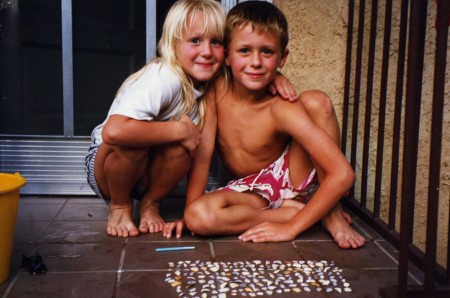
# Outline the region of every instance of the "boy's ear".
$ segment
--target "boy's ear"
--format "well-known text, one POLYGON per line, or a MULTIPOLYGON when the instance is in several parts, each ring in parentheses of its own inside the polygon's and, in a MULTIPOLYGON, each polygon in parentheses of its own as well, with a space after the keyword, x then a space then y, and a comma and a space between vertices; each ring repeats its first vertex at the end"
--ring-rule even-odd
POLYGON ((282 68, 284 65, 287 59, 289 53, 289 49, 287 47, 281 57, 280 63, 279 64, 279 68, 282 68))
POLYGON ((229 65, 231 64, 229 60, 229 56, 226 50, 225 52, 225 62, 226 66, 231 66, 229 65))

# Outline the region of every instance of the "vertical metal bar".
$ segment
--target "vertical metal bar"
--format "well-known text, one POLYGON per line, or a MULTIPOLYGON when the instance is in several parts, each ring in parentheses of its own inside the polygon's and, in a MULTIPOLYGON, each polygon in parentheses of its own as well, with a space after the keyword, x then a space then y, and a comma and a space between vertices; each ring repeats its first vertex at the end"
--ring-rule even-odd
POLYGON ((409 246, 412 242, 414 219, 415 189, 417 168, 418 144, 418 140, 420 121, 420 110, 423 72, 425 35, 427 11, 427 0, 416 0, 411 2, 410 12, 411 12, 409 36, 406 94, 405 126, 404 139, 402 185, 401 217, 400 230, 400 242, 398 280, 400 297, 406 297, 407 293, 407 288, 409 252, 409 246))
POLYGON ((359 107, 359 102, 360 98, 362 59, 363 46, 364 32, 365 8, 365 0, 360 0, 359 14, 358 29, 358 34, 356 54, 355 77, 354 103, 353 110, 353 118, 351 152, 351 156, 350 161, 352 168, 356 169, 357 142, 358 138, 358 129, 359 107))
POLYGON ((63 115, 64 137, 74 137, 74 109, 73 99, 74 101, 73 92, 73 60, 72 25, 72 0, 61 0, 61 8, 62 42, 62 65, 63 71, 62 70, 63 81, 63 115))
POLYGON ((354 25, 353 27, 354 17, 354 0, 349 0, 348 24, 347 37, 346 59, 345 72, 344 92, 343 109, 342 130, 341 137, 341 150, 346 154, 347 145, 348 127, 349 108, 350 94, 350 86, 352 51, 353 37, 353 33, 354 25))
POLYGON ((391 25, 392 21, 392 0, 387 0, 385 8, 384 36, 383 43, 383 52, 381 76, 379 108, 378 131, 377 146, 376 169, 375 182, 374 205, 374 209, 373 213, 376 218, 379 218, 380 214, 381 196, 381 189, 383 170, 384 143, 385 133, 385 120, 386 110, 387 90, 390 50, 391 25))
POLYGON ((156 52, 156 41, 157 21, 156 0, 146 0, 146 61, 148 62, 155 56, 156 52))
POLYGON ((397 68, 396 91, 395 99, 394 120, 393 142, 392 151, 391 178, 388 226, 390 230, 394 230, 396 226, 397 194, 398 181, 399 163, 400 139, 402 106, 403 95, 406 48, 408 16, 408 10, 409 0, 402 0, 401 7, 401 14, 399 36, 398 59, 397 68))
POLYGON ((437 30, 435 60, 434 84, 433 89, 432 124, 430 150, 429 186, 428 195, 426 246, 425 263, 425 297, 433 297, 435 290, 435 273, 437 236, 440 180, 442 137, 443 116, 445 81, 447 50, 448 25, 450 1, 438 1, 437 24, 437 30))
POLYGON ((370 32, 369 39, 369 46, 368 65, 366 86, 365 111, 364 136, 362 158, 361 192, 361 205, 366 207, 367 201, 368 168, 369 160, 369 155, 370 139, 372 111, 373 91, 374 69, 377 25, 378 11, 378 0, 372 0, 370 32))

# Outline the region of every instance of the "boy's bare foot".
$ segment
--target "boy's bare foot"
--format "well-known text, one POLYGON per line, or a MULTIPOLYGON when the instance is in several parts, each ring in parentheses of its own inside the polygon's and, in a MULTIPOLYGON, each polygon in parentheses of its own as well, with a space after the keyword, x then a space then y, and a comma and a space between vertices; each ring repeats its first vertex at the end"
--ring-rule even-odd
POLYGON ((161 217, 159 213, 159 204, 152 202, 146 202, 144 199, 141 204, 140 211, 140 220, 139 231, 143 233, 157 233, 162 231, 164 227, 165 222, 161 217))
POLYGON ((108 235, 116 237, 121 237, 125 238, 130 236, 133 237, 139 235, 139 231, 134 224, 132 218, 132 207, 125 206, 123 207, 110 206, 109 215, 108 214, 107 233, 108 235))
POLYGON ((340 248, 345 249, 351 248, 356 249, 364 246, 365 242, 365 238, 353 229, 350 225, 352 221, 351 217, 346 213, 342 209, 338 204, 322 221, 324 228, 330 233, 334 240, 340 248))

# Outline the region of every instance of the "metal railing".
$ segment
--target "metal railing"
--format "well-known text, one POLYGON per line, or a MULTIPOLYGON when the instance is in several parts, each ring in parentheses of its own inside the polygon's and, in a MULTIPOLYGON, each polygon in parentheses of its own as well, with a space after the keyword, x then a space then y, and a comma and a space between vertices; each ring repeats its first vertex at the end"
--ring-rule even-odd
POLYGON ((442 157, 449 156, 450 138, 443 138, 445 123, 449 124, 449 98, 445 96, 446 86, 448 93, 450 79, 447 65, 449 13, 450 0, 429 1, 425 0, 379 1, 349 0, 348 32, 342 132, 342 149, 348 156, 357 176, 357 182, 351 196, 345 204, 374 227, 378 232, 399 249, 398 286, 380 289, 382 297, 450 297, 449 203, 450 199, 449 166, 447 161, 443 162, 442 157), (424 286, 414 287, 408 284, 408 265, 411 261, 424 272, 424 286))

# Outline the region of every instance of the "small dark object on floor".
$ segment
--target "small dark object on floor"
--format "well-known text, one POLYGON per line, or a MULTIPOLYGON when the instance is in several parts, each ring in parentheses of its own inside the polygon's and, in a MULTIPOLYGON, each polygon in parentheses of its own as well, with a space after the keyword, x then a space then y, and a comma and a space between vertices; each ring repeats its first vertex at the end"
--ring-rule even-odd
POLYGON ((37 252, 35 256, 27 257, 24 254, 22 257, 22 268, 26 268, 29 272, 29 273, 34 275, 37 274, 41 274, 46 272, 46 266, 43 262, 43 260, 41 256, 40 256, 37 252))

